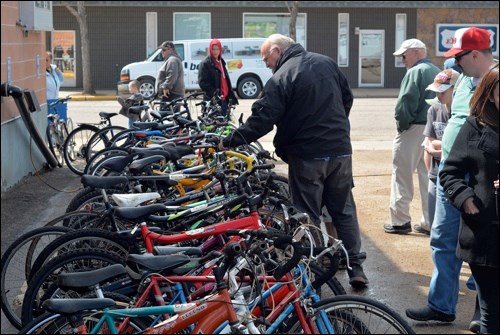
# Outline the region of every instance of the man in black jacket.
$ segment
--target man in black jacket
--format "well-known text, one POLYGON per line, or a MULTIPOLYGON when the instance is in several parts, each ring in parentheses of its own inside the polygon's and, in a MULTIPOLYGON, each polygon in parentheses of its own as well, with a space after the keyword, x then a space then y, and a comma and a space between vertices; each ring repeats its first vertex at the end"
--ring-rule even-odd
MULTIPOLYGON (((278 126, 273 142, 277 155, 290 166, 288 172, 292 200, 295 206, 308 213, 316 224, 320 226, 320 220, 322 205, 326 206, 336 227, 338 236, 344 243, 347 249, 352 270, 348 270, 351 286, 365 286, 368 282, 361 265, 362 259, 360 255, 361 242, 355 203, 352 194, 353 181, 352 172, 352 149, 350 139, 350 124, 348 118, 353 101, 353 95, 346 78, 332 59, 326 56, 306 51, 303 47, 288 37, 278 34, 273 34, 261 45, 261 54, 266 65, 273 71, 273 75, 264 88, 261 98, 252 105, 252 114, 244 124, 221 142, 221 147, 232 147, 255 141, 272 130, 274 125, 278 126)), ((327 227, 322 227, 323 231, 333 231, 327 227)))

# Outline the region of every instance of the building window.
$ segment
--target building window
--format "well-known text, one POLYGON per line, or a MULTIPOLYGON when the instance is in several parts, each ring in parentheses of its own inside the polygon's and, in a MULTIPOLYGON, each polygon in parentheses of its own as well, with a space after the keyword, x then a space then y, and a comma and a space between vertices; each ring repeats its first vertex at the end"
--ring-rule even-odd
POLYGON ((349 61, 349 14, 345 13, 338 13, 338 49, 337 62, 340 67, 347 67, 349 64, 348 59, 349 61))
MULTIPOLYGON (((290 14, 286 13, 282 14, 271 13, 273 14, 263 13, 243 13, 243 37, 247 38, 254 37, 266 38, 273 34, 278 33, 284 35, 289 36, 289 30, 290 14)), ((300 12, 297 17, 296 26, 296 42, 301 44, 306 49, 306 14, 300 12)))
POLYGON ((146 57, 149 58, 157 49, 159 44, 157 34, 157 12, 146 12, 146 57))
MULTIPOLYGON (((406 40, 406 34, 407 18, 406 14, 402 13, 398 13, 400 14, 396 14, 395 31, 395 50, 399 49, 400 45, 401 47, 402 42, 406 40)), ((404 67, 404 65, 401 57, 395 57, 395 67, 404 67)))
POLYGON ((174 13, 174 40, 197 39, 211 39, 211 18, 210 13, 174 13))

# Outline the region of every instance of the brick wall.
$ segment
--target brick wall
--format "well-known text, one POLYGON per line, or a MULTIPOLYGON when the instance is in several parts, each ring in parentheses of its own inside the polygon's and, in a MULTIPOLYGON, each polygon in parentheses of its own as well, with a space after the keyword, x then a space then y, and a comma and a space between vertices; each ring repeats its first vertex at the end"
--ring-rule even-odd
MULTIPOLYGON (((419 9, 417 17, 417 38, 423 41, 426 45, 428 49, 428 54, 431 61, 438 66, 442 66, 446 58, 434 56, 436 48, 436 24, 448 23, 461 24, 465 23, 486 24, 498 24, 498 10, 490 8, 470 8, 459 10, 451 8, 433 8, 431 9, 419 9)), ((412 36, 407 36, 407 38, 412 38, 412 36)))
MULTIPOLYGON (((21 28, 16 24, 19 19, 19 1, 1 1, 1 83, 6 82, 8 78, 7 67, 7 57, 10 57, 11 67, 11 84, 26 89, 35 90, 40 104, 46 101, 45 68, 45 32, 31 31, 24 33, 21 28), (40 66, 39 75, 37 75, 36 66, 36 60, 37 54, 40 58, 40 66)), ((1 124, 18 117, 19 113, 12 98, 7 98, 1 97, 1 124)))

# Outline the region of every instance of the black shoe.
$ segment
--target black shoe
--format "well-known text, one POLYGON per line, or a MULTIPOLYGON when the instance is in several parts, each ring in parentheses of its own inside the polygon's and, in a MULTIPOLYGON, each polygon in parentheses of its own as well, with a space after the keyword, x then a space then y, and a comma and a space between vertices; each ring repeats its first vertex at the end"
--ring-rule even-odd
POLYGON ((481 324, 480 319, 481 316, 479 303, 477 295, 476 297, 475 311, 469 326, 469 330, 473 333, 479 333, 481 324))
POLYGON ((414 320, 421 321, 437 321, 449 323, 455 320, 455 314, 447 314, 434 310, 427 306, 419 309, 406 309, 406 316, 414 320))
POLYGON ((347 269, 350 280, 349 279, 349 284, 354 287, 357 288, 365 287, 369 282, 365 274, 364 273, 363 268, 358 264, 351 264, 351 266, 352 270, 347 269))
POLYGON ((426 235, 430 235, 430 230, 428 230, 421 225, 419 224, 417 224, 413 226, 413 231, 417 233, 425 234, 426 235))
POLYGON ((481 322, 478 320, 472 320, 469 325, 469 330, 473 333, 477 334, 480 333, 481 322))
POLYGON ((412 229, 411 226, 410 222, 405 223, 405 224, 397 226, 390 224, 385 224, 384 226, 384 230, 386 233, 401 234, 406 234, 410 233, 412 229))

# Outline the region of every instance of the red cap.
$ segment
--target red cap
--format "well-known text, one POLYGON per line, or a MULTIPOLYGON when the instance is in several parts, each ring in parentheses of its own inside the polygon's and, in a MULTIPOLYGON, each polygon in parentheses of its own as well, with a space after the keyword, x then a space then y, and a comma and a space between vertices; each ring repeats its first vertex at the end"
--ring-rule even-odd
POLYGON ((479 28, 475 27, 470 27, 468 28, 463 28, 456 30, 453 40, 453 44, 451 49, 444 53, 444 56, 448 58, 453 57, 460 53, 464 51, 471 50, 483 50, 491 48, 491 43, 490 32, 484 29, 479 28))

